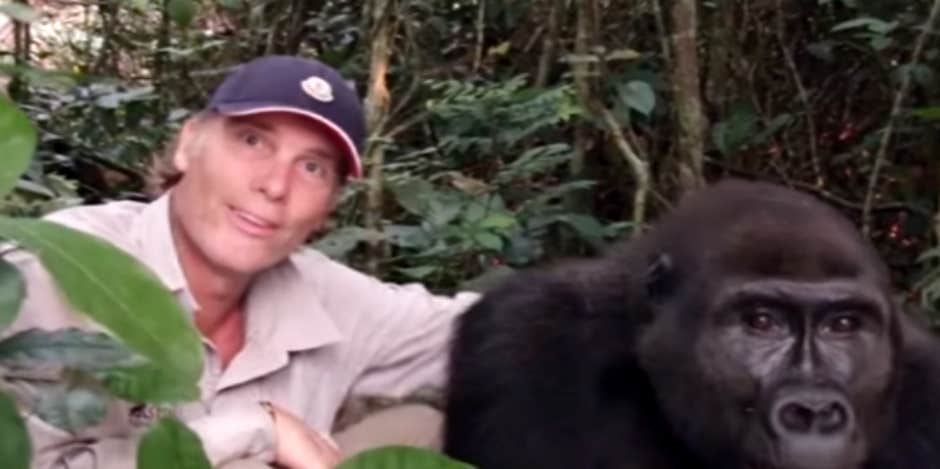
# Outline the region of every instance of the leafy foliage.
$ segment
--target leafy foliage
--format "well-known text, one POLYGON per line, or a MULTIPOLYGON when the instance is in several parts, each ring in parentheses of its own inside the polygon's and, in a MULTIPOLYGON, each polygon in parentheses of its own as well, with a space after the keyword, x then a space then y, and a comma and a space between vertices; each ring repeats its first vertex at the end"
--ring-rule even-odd
POLYGON ((148 431, 141 441, 138 450, 138 469, 159 469, 172 467, 182 469, 209 469, 211 465, 196 435, 183 424, 173 418, 164 418, 148 431))

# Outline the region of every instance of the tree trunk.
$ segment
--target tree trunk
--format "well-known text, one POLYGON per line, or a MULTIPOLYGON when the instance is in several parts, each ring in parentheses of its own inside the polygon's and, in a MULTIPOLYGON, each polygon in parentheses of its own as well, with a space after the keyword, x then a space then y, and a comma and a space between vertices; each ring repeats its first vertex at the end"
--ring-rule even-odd
MULTIPOLYGON (((372 19, 371 32, 370 74, 368 91, 366 99, 366 118, 370 136, 369 142, 364 160, 369 166, 367 201, 367 209, 365 213, 365 227, 377 231, 381 231, 384 178, 383 172, 384 158, 384 149, 380 139, 375 138, 383 133, 384 124, 390 108, 390 95, 387 83, 387 78, 392 50, 394 33, 393 13, 394 7, 393 0, 377 0, 372 3, 373 7, 369 13, 372 19)), ((387 244, 378 239, 370 244, 367 268, 373 274, 377 273, 379 260, 389 254, 387 244)))
POLYGON ((675 85, 675 99, 678 118, 678 146, 680 161, 680 182, 685 191, 704 185, 703 163, 704 159, 704 147, 707 123, 702 108, 699 73, 697 37, 697 9, 695 0, 675 0, 672 7, 674 59, 673 78, 675 85))

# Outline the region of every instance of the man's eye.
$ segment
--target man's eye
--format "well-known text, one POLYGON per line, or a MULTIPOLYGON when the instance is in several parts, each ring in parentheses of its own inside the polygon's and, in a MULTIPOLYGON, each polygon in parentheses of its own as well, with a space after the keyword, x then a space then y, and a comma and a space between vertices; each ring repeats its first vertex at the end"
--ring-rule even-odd
POLYGON ((303 167, 306 172, 313 174, 320 172, 322 168, 320 164, 314 161, 306 161, 303 167))
POLYGON ((251 133, 247 133, 242 136, 243 142, 250 146, 257 146, 261 144, 261 138, 257 134, 251 133))

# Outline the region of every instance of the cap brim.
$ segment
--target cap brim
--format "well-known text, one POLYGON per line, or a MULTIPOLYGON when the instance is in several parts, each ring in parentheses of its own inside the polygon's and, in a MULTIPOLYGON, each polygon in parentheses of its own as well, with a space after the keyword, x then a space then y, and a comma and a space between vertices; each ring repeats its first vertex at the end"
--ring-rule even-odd
POLYGON ((243 116, 274 112, 285 112, 306 117, 320 124, 326 129, 330 131, 343 148, 345 156, 349 164, 349 176, 353 178, 361 178, 363 173, 361 157, 356 146, 347 133, 331 121, 320 115, 306 110, 288 106, 265 103, 239 103, 237 104, 224 104, 216 106, 212 109, 226 116, 243 116))

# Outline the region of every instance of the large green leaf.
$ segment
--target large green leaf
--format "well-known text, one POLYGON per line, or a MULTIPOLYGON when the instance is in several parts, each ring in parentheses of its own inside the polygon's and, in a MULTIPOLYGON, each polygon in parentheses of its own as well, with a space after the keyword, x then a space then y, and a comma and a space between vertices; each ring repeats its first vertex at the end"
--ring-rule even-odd
POLYGON ((15 187, 16 183, 28 167, 37 142, 37 134, 28 117, 18 109, 9 101, 0 95, 0 197, 5 196, 15 187))
POLYGON ((200 440, 196 434, 179 421, 172 418, 164 418, 148 431, 139 444, 137 456, 137 469, 163 469, 167 468, 182 469, 211 469, 211 465, 205 453, 200 440))
POLYGON ((418 448, 398 446, 391 446, 365 451, 351 458, 335 469, 474 469, 471 465, 454 460, 435 452, 418 448))
POLYGON ((643 81, 635 80, 624 84, 618 88, 618 92, 623 103, 640 113, 649 116, 655 107, 656 97, 654 90, 650 84, 643 81))
POLYGON ((170 373, 166 370, 156 365, 148 364, 140 366, 113 369, 94 373, 94 376, 101 380, 107 389, 117 397, 132 401, 158 403, 169 403, 181 401, 191 401, 199 398, 199 390, 196 383, 191 380, 183 379, 177 374, 170 373))
POLYGON ((201 339, 176 299, 150 271, 128 254, 93 236, 53 223, 42 220, 0 217, 0 237, 11 240, 36 253, 72 306, 101 324, 134 350, 181 383, 196 383, 201 375, 203 362, 201 339))
POLYGON ((0 332, 12 323, 20 309, 25 293, 25 289, 22 277, 19 271, 13 266, 0 258, 0 332))
POLYGON ((76 434, 83 429, 97 424, 104 420, 107 410, 107 397, 94 390, 82 387, 72 387, 62 384, 46 386, 40 387, 39 397, 33 409, 39 418, 52 425, 69 433, 76 434))
POLYGON ((10 469, 29 469, 32 446, 24 423, 14 403, 7 395, 0 393, 0 459, 3 463, 3 467, 10 469))
POLYGON ((107 370, 113 368, 144 365, 144 359, 113 338, 103 333, 82 331, 75 329, 63 329, 51 331, 31 329, 16 334, 0 342, 0 366, 10 369, 37 369, 59 367, 74 369, 91 372, 107 370))
POLYGON ((193 0, 169 0, 167 7, 170 18, 182 28, 187 28, 192 22, 196 15, 197 9, 197 3, 193 0))

